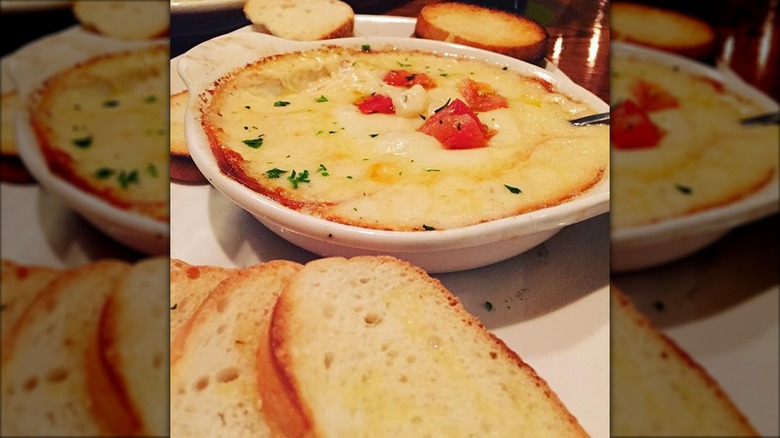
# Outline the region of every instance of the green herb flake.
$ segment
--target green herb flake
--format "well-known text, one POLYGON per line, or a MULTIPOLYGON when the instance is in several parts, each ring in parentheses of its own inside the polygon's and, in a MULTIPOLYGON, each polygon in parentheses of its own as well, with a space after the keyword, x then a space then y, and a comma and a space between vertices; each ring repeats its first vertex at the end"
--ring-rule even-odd
POLYGON ((424 224, 423 223, 422 228, 425 231, 431 231, 435 230, 435 228, 431 226, 424 224))
POLYGON ((153 163, 149 163, 146 169, 150 176, 155 177, 159 176, 158 175, 158 171, 156 167, 153 163))
POLYGON ((274 103, 274 107, 284 107, 290 105, 290 102, 288 101, 277 101, 275 102, 274 103))
POLYGON ((425 172, 438 172, 441 170, 439 169, 431 168, 427 168, 423 170, 425 170, 425 172))
POLYGON ((117 178, 120 186, 123 189, 127 189, 130 184, 139 184, 138 174, 138 170, 132 169, 134 170, 128 172, 124 170, 120 171, 117 178))
POLYGON ((314 102, 321 103, 328 102, 328 98, 326 96, 322 95, 314 100, 316 101, 314 102))
POLYGON ((489 312, 493 310, 493 304, 489 301, 485 301, 484 306, 485 309, 489 312))
POLYGON ((444 77, 448 77, 448 73, 440 73, 439 76, 444 77))
POLYGON ((145 97, 144 102, 148 104, 154 103, 157 102, 157 96, 153 95, 149 95, 145 97))
POLYGON ((422 114, 419 115, 422 120, 426 120, 427 119, 426 116, 425 116, 422 114))
POLYGON ((273 168, 265 172, 266 177, 270 179, 276 179, 280 178, 281 175, 288 172, 288 171, 277 168, 273 168))
POLYGON ((446 102, 440 107, 434 110, 434 113, 438 113, 439 112, 445 108, 450 104, 451 100, 449 97, 446 102))
POLYGON ((685 195, 689 195, 692 194, 693 190, 691 187, 678 183, 676 185, 675 183, 675 188, 681 193, 685 195))
POLYGON ((93 141, 93 140, 92 136, 86 136, 88 137, 73 139, 72 142, 73 144, 78 147, 84 149, 88 148, 92 145, 93 141))
POLYGON ((319 164, 317 171, 321 176, 326 177, 330 175, 326 168, 323 164, 319 164))
POLYGON ((411 67, 411 64, 405 63, 399 62, 401 61, 397 61, 397 64, 401 67, 411 67))
POLYGON ((365 44, 361 45, 361 50, 364 52, 370 52, 371 50, 371 48, 369 44, 365 44))
POLYGON ((119 106, 119 101, 115 99, 108 99, 110 100, 105 100, 103 103, 103 107, 108 108, 113 108, 119 106))
POLYGON ((95 177, 101 180, 104 180, 110 178, 115 172, 114 170, 106 167, 102 167, 102 168, 97 169, 95 173, 95 177))
POLYGON ((251 106, 247 105, 245 105, 245 109, 251 109, 251 106))
POLYGON ((513 194, 518 194, 522 193, 521 189, 505 184, 504 183, 504 187, 508 190, 513 194))
POLYGON ((348 179, 353 179, 353 176, 349 175, 345 177, 348 179))
POLYGON ((505 66, 501 69, 505 71, 508 70, 508 66, 505 66))
POLYGON ((176 310, 178 306, 178 303, 175 303, 174 305, 170 307, 170 310, 176 310))
POLYGON ((308 170, 304 170, 298 174, 294 169, 286 179, 292 184, 293 189, 297 189, 300 183, 310 183, 308 170))
POLYGON ((257 138, 244 140, 242 142, 248 146, 254 149, 256 149, 260 148, 263 144, 263 134, 260 134, 257 138))
POLYGON ((379 134, 377 133, 372 133, 374 134, 369 134, 370 137, 373 138, 377 137, 379 134))

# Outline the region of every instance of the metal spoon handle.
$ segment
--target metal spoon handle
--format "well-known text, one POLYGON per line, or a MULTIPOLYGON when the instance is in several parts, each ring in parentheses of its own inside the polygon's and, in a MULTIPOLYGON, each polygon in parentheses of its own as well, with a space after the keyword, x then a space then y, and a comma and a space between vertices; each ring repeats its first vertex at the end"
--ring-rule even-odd
POLYGON ((743 119, 739 122, 743 125, 763 125, 776 124, 780 122, 780 113, 775 112, 773 113, 764 114, 743 119))
POLYGON ((610 124, 610 115, 609 111, 604 113, 600 113, 587 116, 576 119, 570 120, 569 121, 572 125, 579 126, 584 126, 598 124, 610 124))

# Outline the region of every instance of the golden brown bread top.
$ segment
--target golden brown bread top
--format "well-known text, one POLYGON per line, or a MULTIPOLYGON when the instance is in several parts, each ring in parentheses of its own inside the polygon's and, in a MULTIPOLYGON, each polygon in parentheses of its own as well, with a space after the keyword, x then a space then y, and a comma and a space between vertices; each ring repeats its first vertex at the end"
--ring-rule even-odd
POLYGON ((711 54, 715 44, 715 32, 709 24, 699 19, 674 11, 643 4, 624 2, 616 2, 611 5, 611 36, 613 40, 630 42, 698 59, 704 58, 711 54))
POLYGON ((546 55, 549 36, 546 30, 531 19, 499 10, 468 4, 444 2, 424 6, 418 15, 415 30, 415 37, 449 42, 471 46, 511 56, 529 62, 540 62, 546 55))

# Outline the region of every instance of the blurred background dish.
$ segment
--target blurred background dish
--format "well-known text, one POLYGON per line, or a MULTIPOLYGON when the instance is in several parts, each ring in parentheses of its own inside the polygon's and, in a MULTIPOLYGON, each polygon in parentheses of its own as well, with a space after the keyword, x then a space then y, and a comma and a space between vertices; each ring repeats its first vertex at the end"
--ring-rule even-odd
POLYGON ((197 41, 202 41, 249 24, 243 12, 244 0, 171 0, 171 30, 170 34, 171 44, 171 57, 177 56, 193 45, 197 41))

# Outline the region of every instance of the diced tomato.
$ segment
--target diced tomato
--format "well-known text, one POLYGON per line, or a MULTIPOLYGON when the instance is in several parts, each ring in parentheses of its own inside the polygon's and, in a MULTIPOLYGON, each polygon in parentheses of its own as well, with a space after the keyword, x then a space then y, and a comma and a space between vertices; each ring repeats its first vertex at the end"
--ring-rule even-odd
POLYGON ((507 108, 508 106, 506 99, 495 91, 489 84, 475 81, 467 78, 459 85, 459 91, 466 101, 472 110, 482 112, 488 111, 499 108, 507 108))
POLYGON ((425 73, 413 73, 406 70, 391 70, 384 76, 383 81, 389 85, 410 88, 415 85, 420 85, 425 89, 430 89, 436 86, 435 82, 425 73))
POLYGON ((677 99, 667 91, 657 84, 646 80, 639 79, 631 85, 631 94, 636 98, 638 106, 645 111, 650 112, 679 107, 679 103, 677 99))
POLYGON ((459 98, 429 117, 419 131, 436 138, 446 149, 467 149, 485 147, 489 138, 493 135, 484 124, 482 124, 476 114, 459 98))
POLYGON ((374 94, 356 103, 358 110, 365 114, 373 114, 377 113, 388 114, 395 114, 395 108, 392 99, 388 96, 374 94))
POLYGON ((656 147, 665 134, 661 129, 656 126, 648 116, 636 103, 629 99, 626 99, 612 109, 611 136, 611 142, 614 147, 618 149, 639 149, 656 147))

